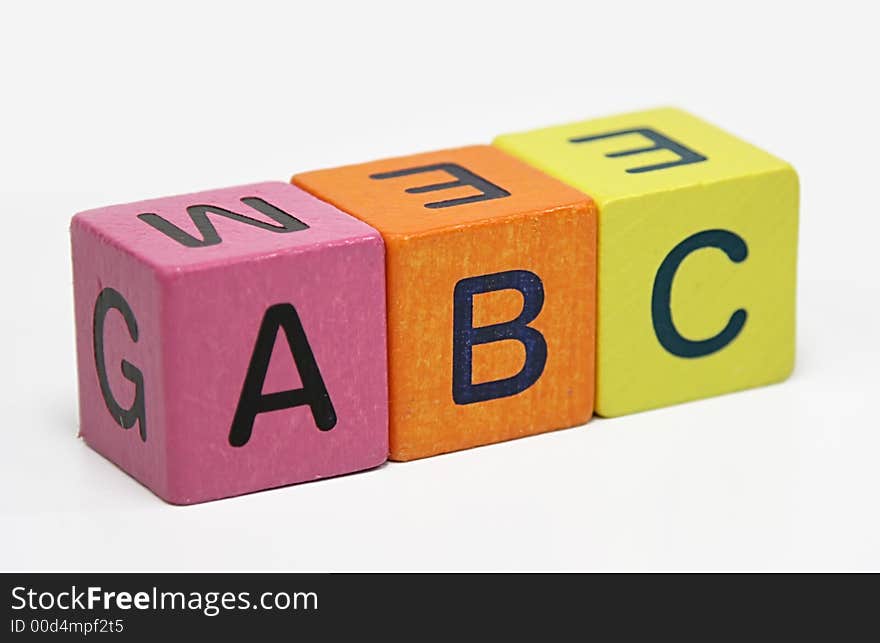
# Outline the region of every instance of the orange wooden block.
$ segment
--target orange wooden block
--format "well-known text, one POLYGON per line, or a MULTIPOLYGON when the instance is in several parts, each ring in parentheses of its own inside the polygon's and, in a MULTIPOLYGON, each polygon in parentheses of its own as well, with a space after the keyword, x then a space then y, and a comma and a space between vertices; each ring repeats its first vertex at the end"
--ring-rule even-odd
POLYGON ((295 175, 292 182, 378 229, 386 243, 389 363, 390 458, 408 460, 582 424, 588 420, 593 411, 596 255, 596 208, 590 198, 497 149, 487 146, 472 146, 295 175))

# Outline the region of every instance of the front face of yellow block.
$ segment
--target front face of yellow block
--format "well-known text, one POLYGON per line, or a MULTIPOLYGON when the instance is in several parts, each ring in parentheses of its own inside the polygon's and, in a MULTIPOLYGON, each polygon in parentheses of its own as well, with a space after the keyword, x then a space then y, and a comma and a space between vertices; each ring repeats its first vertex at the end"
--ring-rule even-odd
POLYGON ((783 380, 792 370, 794 358, 798 181, 794 170, 785 163, 685 113, 675 110, 657 110, 527 133, 502 136, 494 144, 593 196, 600 208, 599 243, 596 412, 605 416, 615 416, 783 380))

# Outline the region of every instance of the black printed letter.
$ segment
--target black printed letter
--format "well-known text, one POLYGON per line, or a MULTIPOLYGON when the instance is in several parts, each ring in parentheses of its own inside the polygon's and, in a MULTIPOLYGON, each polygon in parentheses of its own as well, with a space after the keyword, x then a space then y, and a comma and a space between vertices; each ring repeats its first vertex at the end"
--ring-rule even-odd
POLYGON ((130 409, 125 409, 118 404, 112 392, 107 376, 104 349, 104 322, 109 309, 117 309, 122 315, 132 341, 137 342, 139 335, 137 321, 131 308, 119 292, 109 287, 103 289, 98 295, 95 305, 93 317, 93 348, 97 374, 102 395, 108 410, 116 423, 125 429, 129 429, 137 422, 139 426, 139 434, 142 441, 146 441, 147 430, 146 425, 144 379, 141 371, 125 359, 121 361, 121 369, 123 376, 135 385, 135 397, 130 409))
POLYGON ((250 438, 257 414, 305 405, 310 406, 313 418, 319 430, 324 431, 332 429, 337 421, 334 409, 296 310, 292 304, 277 304, 267 309, 261 324, 229 435, 230 446, 238 447, 246 445, 250 438), (279 328, 283 328, 292 355, 304 388, 267 394, 261 393, 279 328))
POLYGON ((704 340, 691 340, 684 337, 678 332, 672 320, 670 302, 672 286, 676 271, 684 259, 693 252, 702 248, 717 248, 723 251, 732 262, 739 263, 745 260, 748 254, 748 249, 745 242, 738 234, 722 229, 702 231, 687 238, 673 248, 660 265, 655 277, 652 299, 652 319, 656 337, 662 346, 671 354, 685 358, 696 358, 709 355, 722 349, 734 340, 742 330, 746 322, 747 312, 743 309, 736 310, 731 316, 725 328, 715 336, 704 340))
POLYGON ((463 405, 511 396, 526 390, 537 381, 543 372, 547 358, 547 344, 542 334, 528 325, 537 318, 544 304, 544 292, 541 280, 535 273, 524 270, 513 270, 504 272, 483 275, 462 279, 455 286, 453 296, 453 397, 456 404, 463 405), (525 362, 520 372, 510 377, 495 381, 473 384, 472 379, 473 346, 514 339, 523 346, 526 355, 525 362), (517 290, 523 296, 523 309, 516 319, 506 322, 473 328, 473 300, 476 294, 495 292, 506 289, 517 290))
POLYGON ((678 156, 679 160, 626 169, 627 173, 635 174, 664 169, 672 167, 706 161, 706 157, 658 132, 649 128, 636 128, 610 132, 597 135, 571 138, 569 143, 582 143, 632 134, 638 134, 650 140, 654 144, 650 146, 605 154, 607 158, 615 158, 662 150, 669 150, 678 156))
POLYGON ((510 196, 509 192, 455 163, 442 163, 403 169, 395 171, 379 173, 370 175, 370 179, 387 179, 427 172, 442 171, 456 178, 455 181, 420 186, 406 189, 405 192, 412 194, 417 194, 467 186, 472 186, 481 192, 476 195, 426 203, 423 207, 433 209, 449 207, 510 196))
POLYGON ((281 225, 277 226, 233 212, 218 206, 206 205, 193 205, 186 208, 188 214, 203 238, 199 240, 155 213, 145 213, 137 215, 138 218, 157 230, 186 247, 204 247, 220 244, 222 240, 207 215, 214 214, 271 232, 286 233, 308 229, 308 225, 258 197, 245 197, 240 199, 242 203, 265 215, 281 225))

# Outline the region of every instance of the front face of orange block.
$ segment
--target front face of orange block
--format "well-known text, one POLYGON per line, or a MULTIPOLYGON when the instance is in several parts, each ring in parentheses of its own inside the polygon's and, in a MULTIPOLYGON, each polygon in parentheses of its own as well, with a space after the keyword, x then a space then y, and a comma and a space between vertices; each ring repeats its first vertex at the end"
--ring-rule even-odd
POLYGON ((596 209, 590 198, 493 147, 475 146, 295 175, 293 183, 377 228, 386 242, 389 364, 390 457, 395 460, 409 460, 586 423, 593 411, 596 256, 596 209))

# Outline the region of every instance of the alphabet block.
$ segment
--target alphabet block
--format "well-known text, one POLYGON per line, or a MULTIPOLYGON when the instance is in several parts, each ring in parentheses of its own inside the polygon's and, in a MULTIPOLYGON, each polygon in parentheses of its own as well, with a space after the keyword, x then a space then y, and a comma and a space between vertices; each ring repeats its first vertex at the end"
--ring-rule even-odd
POLYGON ((381 464, 388 456, 384 246, 377 231, 288 183, 257 184, 103 208, 77 214, 71 223, 82 438, 94 448, 170 503, 188 504, 361 470, 381 464))
POLYGON ((592 414, 594 381, 595 207, 590 198, 491 146, 474 146, 300 174, 292 182, 378 229, 385 240, 388 289, 390 457, 395 460, 409 460, 585 423, 592 414))
POLYGON ((799 181, 792 166, 679 109, 659 109, 497 137, 493 144, 594 197, 599 207, 599 259, 596 409, 600 415, 615 416, 784 380, 793 371, 795 344, 795 293, 799 181))

